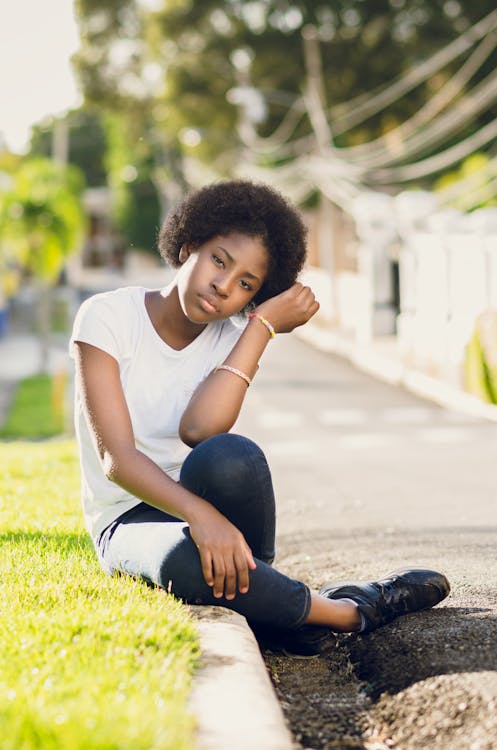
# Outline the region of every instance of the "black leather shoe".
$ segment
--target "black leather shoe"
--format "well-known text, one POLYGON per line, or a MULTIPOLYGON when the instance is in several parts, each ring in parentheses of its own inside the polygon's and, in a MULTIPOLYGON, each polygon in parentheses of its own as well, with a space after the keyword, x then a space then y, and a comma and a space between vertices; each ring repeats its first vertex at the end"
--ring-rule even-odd
POLYGON ((323 586, 319 593, 330 599, 348 598, 356 603, 365 620, 365 625, 361 632, 368 633, 402 615, 432 607, 444 599, 450 593, 450 583, 444 575, 435 571, 423 569, 403 569, 393 572, 377 582, 365 581, 331 583, 323 586))

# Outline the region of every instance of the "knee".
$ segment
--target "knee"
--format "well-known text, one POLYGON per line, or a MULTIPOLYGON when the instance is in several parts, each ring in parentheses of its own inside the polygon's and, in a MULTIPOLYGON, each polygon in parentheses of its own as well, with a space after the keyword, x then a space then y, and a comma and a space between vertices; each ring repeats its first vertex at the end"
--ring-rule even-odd
POLYGON ((256 483, 266 481, 270 476, 269 468, 264 454, 258 445, 251 440, 243 436, 229 433, 214 436, 200 443, 188 456, 183 466, 181 480, 183 484, 192 471, 197 477, 201 475, 209 485, 222 486, 252 486, 256 483))

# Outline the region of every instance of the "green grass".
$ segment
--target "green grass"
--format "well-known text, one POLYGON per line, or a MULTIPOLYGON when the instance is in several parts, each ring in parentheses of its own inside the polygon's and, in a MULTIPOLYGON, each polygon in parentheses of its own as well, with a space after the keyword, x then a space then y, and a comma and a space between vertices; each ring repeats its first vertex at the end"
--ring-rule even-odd
POLYGON ((38 443, 13 442, 0 444, 0 747, 4 750, 190 750, 195 745, 193 738, 194 723, 185 706, 198 649, 195 631, 186 609, 167 594, 125 577, 108 577, 101 571, 89 539, 82 526, 79 504, 79 470, 73 441, 50 441, 38 443))
POLYGON ((5 439, 19 438, 36 439, 58 435, 63 432, 64 412, 64 399, 65 379, 63 375, 53 377, 43 374, 30 377, 23 380, 18 384, 7 420, 0 430, 0 438, 5 439))

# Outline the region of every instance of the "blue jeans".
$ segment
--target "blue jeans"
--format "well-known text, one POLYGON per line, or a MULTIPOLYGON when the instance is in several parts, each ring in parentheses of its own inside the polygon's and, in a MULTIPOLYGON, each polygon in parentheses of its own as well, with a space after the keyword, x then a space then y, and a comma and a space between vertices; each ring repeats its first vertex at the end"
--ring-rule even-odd
POLYGON ((310 591, 305 584, 284 575, 271 567, 274 556, 275 528, 275 506, 271 475, 264 455, 259 447, 247 438, 229 433, 214 436, 197 445, 187 457, 181 470, 180 483, 187 489, 209 501, 242 532, 253 553, 257 567, 249 572, 250 590, 244 594, 237 593, 233 601, 215 597, 203 577, 198 550, 190 535, 188 524, 181 520, 149 505, 140 503, 109 525, 97 540, 97 550, 104 569, 109 573, 121 571, 167 590, 188 603, 225 606, 242 614, 252 623, 286 629, 294 629, 302 625, 310 610, 310 591))

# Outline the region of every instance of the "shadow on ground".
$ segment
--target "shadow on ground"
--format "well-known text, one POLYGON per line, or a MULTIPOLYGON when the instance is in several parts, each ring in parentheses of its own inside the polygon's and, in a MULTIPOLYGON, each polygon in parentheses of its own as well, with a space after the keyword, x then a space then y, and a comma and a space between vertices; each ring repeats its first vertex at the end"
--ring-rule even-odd
POLYGON ((354 670, 358 678, 366 684, 366 693, 374 701, 383 693, 395 694, 430 677, 460 673, 497 671, 497 618, 489 608, 446 607, 426 612, 418 613, 402 619, 364 638, 347 637, 347 647, 354 670))
POLYGON ((363 695, 371 701, 368 715, 378 737, 389 747, 405 750, 417 750, 421 747, 433 750, 494 750, 497 746, 497 620, 494 607, 446 607, 404 618, 366 637, 344 640, 343 645, 348 650, 352 666, 362 688, 363 695))

